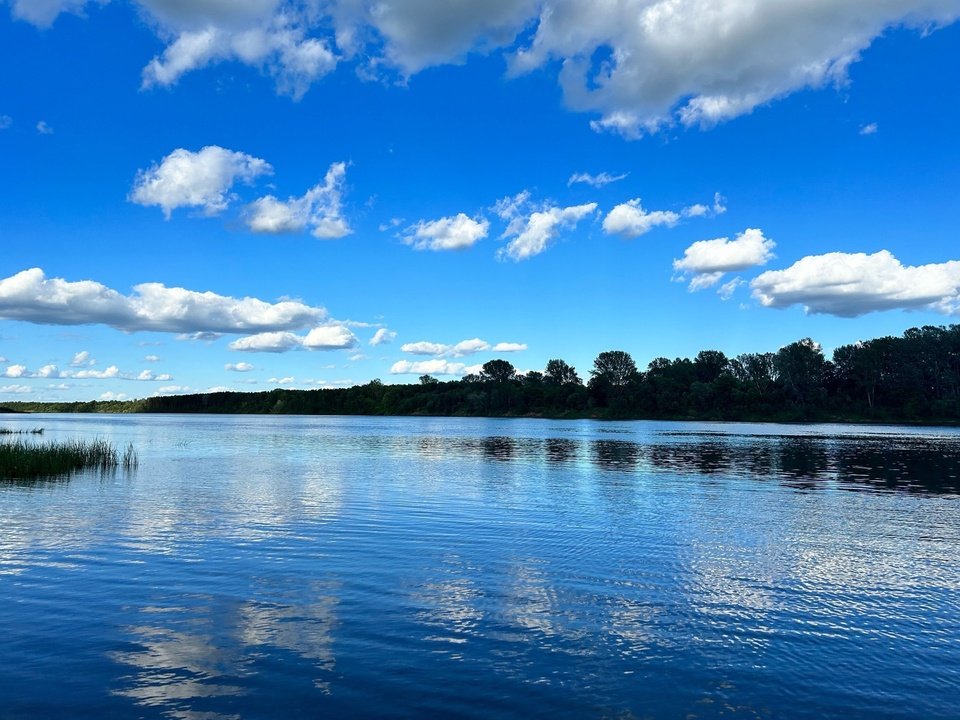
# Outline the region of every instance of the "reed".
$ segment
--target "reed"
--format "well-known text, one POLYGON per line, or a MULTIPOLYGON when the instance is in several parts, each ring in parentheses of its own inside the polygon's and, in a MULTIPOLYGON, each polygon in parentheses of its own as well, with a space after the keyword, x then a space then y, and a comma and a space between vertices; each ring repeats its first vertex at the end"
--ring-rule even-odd
POLYGON ((57 476, 86 469, 106 471, 118 469, 131 470, 138 466, 138 458, 131 443, 121 454, 111 443, 101 439, 89 441, 81 440, 55 441, 40 443, 18 439, 13 441, 0 442, 0 479, 18 479, 57 476))
POLYGON ((24 435, 28 434, 35 435, 43 434, 44 430, 43 427, 26 430, 14 430, 6 428, 0 428, 0 435, 24 435))

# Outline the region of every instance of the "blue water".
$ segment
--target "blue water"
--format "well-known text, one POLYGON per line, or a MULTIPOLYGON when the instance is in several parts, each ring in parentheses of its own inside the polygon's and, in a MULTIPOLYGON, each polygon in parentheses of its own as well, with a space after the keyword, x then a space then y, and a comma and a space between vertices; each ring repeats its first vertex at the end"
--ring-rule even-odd
POLYGON ((936 429, 677 423, 391 418, 50 415, 0 418, 0 428, 45 427, 42 439, 101 437, 139 451, 138 470, 27 482, 0 481, 0 718, 179 718, 190 720, 305 717, 622 718, 959 718, 960 695, 960 431, 936 429))

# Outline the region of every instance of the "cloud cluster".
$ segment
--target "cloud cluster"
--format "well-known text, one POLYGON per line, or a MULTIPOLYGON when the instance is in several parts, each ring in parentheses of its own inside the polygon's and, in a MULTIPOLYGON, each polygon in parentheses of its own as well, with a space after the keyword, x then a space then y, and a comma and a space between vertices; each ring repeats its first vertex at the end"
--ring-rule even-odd
POLYGON ((603 229, 608 234, 613 234, 632 239, 640 236, 658 227, 672 228, 685 218, 695 218, 719 215, 726 212, 723 198, 717 193, 711 206, 703 204, 696 204, 682 208, 679 212, 664 210, 647 211, 643 207, 639 197, 617 205, 607 214, 603 221, 603 229))
POLYGON ((138 173, 133 189, 129 197, 131 201, 144 206, 159 206, 168 220, 174 209, 185 207, 200 208, 205 215, 214 215, 223 211, 233 199, 230 190, 237 181, 250 183, 258 176, 272 173, 272 167, 265 160, 214 145, 205 147, 195 153, 179 147, 162 159, 160 163, 138 173))
MULTIPOLYGON (((850 67, 879 35, 894 27, 926 28, 953 23, 960 13, 956 0, 622 0, 601 3, 585 0, 484 0, 376 2, 361 0, 247 0, 238 3, 227 0, 137 0, 167 45, 143 70, 143 86, 171 86, 188 72, 222 61, 236 61, 259 69, 274 78, 278 92, 297 98, 342 61, 353 61, 362 76, 381 75, 392 68, 405 78, 427 67, 462 62, 472 52, 504 52, 512 75, 560 67, 558 78, 568 107, 598 115, 592 126, 632 137, 675 123, 704 127, 753 111, 756 107, 801 89, 846 84, 850 67)), ((43 27, 63 12, 80 13, 87 4, 84 0, 12 0, 13 15, 43 27)))
POLYGON ((459 213, 455 216, 445 217, 430 221, 421 220, 409 227, 403 235, 404 242, 417 250, 445 251, 469 248, 488 235, 489 221, 482 218, 478 219, 472 218, 463 213, 459 213))
POLYGON ((306 231, 308 227, 314 237, 322 239, 335 239, 343 237, 352 232, 342 213, 342 196, 345 183, 346 162, 335 162, 329 168, 322 184, 317 184, 300 197, 292 197, 283 202, 272 195, 261 197, 248 206, 246 223, 253 232, 276 234, 306 231))
POLYGON ((33 268, 0 280, 0 318, 41 324, 62 325, 103 324, 126 332, 151 331, 182 333, 223 333, 236 334, 298 329, 316 325, 327 319, 327 310, 291 300, 271 303, 250 297, 240 299, 208 292, 198 292, 156 283, 145 283, 134 286, 132 295, 124 295, 95 281, 87 280, 72 282, 59 278, 47 278, 42 269, 33 268))
POLYGON ((492 345, 488 342, 479 338, 474 338, 461 341, 454 345, 424 341, 402 344, 401 351, 411 354, 458 358, 486 351, 499 352, 519 352, 527 349, 527 344, 503 342, 492 345))
POLYGON ((112 365, 102 370, 96 370, 88 368, 80 370, 72 369, 61 370, 54 364, 44 365, 34 372, 30 371, 25 365, 17 364, 5 368, 2 377, 13 378, 74 379, 87 380, 91 379, 102 380, 120 379, 142 381, 168 381, 173 378, 168 374, 155 374, 149 370, 144 370, 137 374, 129 373, 122 373, 116 365, 112 365))
POLYGON ((895 309, 927 309, 951 315, 960 314, 960 260, 917 266, 905 266, 888 251, 883 250, 873 254, 836 252, 804 257, 786 269, 763 272, 750 283, 753 295, 764 307, 782 308, 801 304, 807 312, 845 317, 855 317, 872 312, 895 309))
MULTIPOLYGON (((690 278, 690 290, 695 291, 716 285, 726 273, 739 271, 765 264, 774 257, 773 252, 776 245, 774 241, 765 237, 760 229, 748 228, 732 240, 726 237, 695 242, 684 251, 684 257, 673 262, 673 268, 684 278, 690 278)), ((737 286, 728 283, 721 290, 721 294, 729 297, 737 286)))
POLYGON ((265 332, 237 339, 229 344, 230 350, 245 352, 264 352, 279 353, 295 350, 331 350, 350 349, 359 346, 358 338, 342 323, 315 327, 304 336, 287 331, 265 332))
POLYGON ((463 363, 453 362, 440 358, 422 361, 413 361, 401 360, 393 364, 389 370, 390 374, 443 375, 460 376, 480 373, 482 365, 473 365, 469 366, 463 363))
POLYGON ((524 260, 544 252, 555 238, 564 230, 572 230, 583 219, 594 214, 597 208, 597 202, 565 207, 549 204, 535 205, 530 201, 530 192, 526 190, 512 197, 505 197, 496 203, 493 210, 500 218, 508 223, 501 237, 511 238, 507 245, 497 251, 496 259, 524 260))

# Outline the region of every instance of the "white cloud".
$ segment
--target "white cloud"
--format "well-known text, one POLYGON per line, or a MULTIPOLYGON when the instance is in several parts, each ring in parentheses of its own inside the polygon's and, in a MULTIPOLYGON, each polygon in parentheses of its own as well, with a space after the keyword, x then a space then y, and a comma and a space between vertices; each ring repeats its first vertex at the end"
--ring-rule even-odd
POLYGON ((289 385, 295 383, 295 378, 291 376, 286 376, 281 378, 272 377, 267 380, 268 383, 278 385, 289 385))
POLYGON ((960 315, 960 260, 917 266, 905 266, 887 250, 872 254, 835 252, 802 258, 787 269, 764 272, 751 282, 753 296, 765 307, 782 308, 801 304, 807 312, 845 317, 855 317, 872 312, 895 309, 927 309, 950 315, 960 315))
POLYGON ((13 119, 8 115, 0 114, 0 130, 5 130, 11 127, 13 123, 13 119))
POLYGON ((461 341, 453 345, 423 341, 403 344, 400 351, 410 354, 458 358, 486 351, 507 352, 516 352, 528 349, 526 344, 502 342, 492 346, 489 342, 478 338, 474 338, 461 341))
POLYGON ((717 291, 717 293, 723 301, 729 300, 737 289, 739 287, 745 284, 745 281, 738 277, 737 277, 720 286, 717 291))
POLYGON ((732 240, 726 237, 695 242, 684 251, 684 258, 673 261, 673 268, 684 277, 692 276, 689 290, 694 291, 713 286, 728 272, 738 271, 766 264, 773 257, 774 241, 765 237, 760 229, 748 228, 732 240))
POLYGON ((40 119, 36 126, 36 130, 38 134, 45 135, 52 135, 54 131, 52 127, 46 122, 40 119))
POLYGON ((401 346, 401 351, 412 354, 425 355, 441 355, 449 351, 452 346, 444 344, 422 341, 413 343, 406 343, 401 346))
POLYGON ((255 0, 244 2, 229 2, 225 0, 206 0, 188 3, 177 0, 141 0, 150 10, 158 22, 161 36, 174 38, 161 54, 153 58, 143 71, 141 84, 145 88, 175 85, 185 73, 222 61, 236 61, 261 69, 274 78, 278 92, 299 100, 314 82, 335 69, 338 59, 328 40, 310 36, 312 22, 325 23, 311 2, 282 3, 277 0, 255 0))
POLYGON ((422 361, 408 361, 404 360, 398 361, 392 365, 389 372, 393 374, 413 374, 448 375, 458 376, 480 372, 481 365, 468 366, 463 363, 453 362, 440 358, 422 361))
POLYGON ((158 362, 162 359, 159 356, 151 354, 144 357, 144 361, 155 363, 153 362, 158 362))
POLYGON ((166 386, 159 387, 154 393, 154 396, 177 394, 190 392, 191 388, 189 386, 173 385, 166 386))
POLYGON ((36 377, 41 378, 59 378, 61 374, 56 365, 49 364, 41 367, 36 373, 36 377))
POLYGON ((612 183, 626 178, 630 173, 623 173, 618 175, 614 175, 606 172, 602 172, 596 175, 592 175, 589 173, 574 173, 568 180, 568 186, 579 183, 587 184, 596 188, 600 188, 612 183))
POLYGON ((124 295, 97 282, 88 280, 71 282, 58 278, 47 278, 40 268, 32 268, 0 281, 0 318, 55 325, 103 324, 125 331, 152 331, 186 333, 237 333, 284 330, 312 326, 328 318, 325 309, 290 300, 272 303, 249 297, 239 299, 210 292, 197 292, 175 287, 169 288, 159 283, 145 283, 135 286, 133 295, 124 295))
POLYGON ((14 364, 16 365, 11 365, 5 369, 3 376, 9 378, 14 378, 29 377, 30 374, 26 366, 21 364, 14 364))
POLYGON ((619 204, 612 209, 603 220, 603 230, 609 234, 618 234, 628 238, 635 238, 648 232, 658 226, 673 227, 680 221, 681 215, 675 212, 658 210, 647 212, 642 206, 640 198, 635 198, 625 203, 619 204))
POLYGON ((75 371, 64 375, 64 377, 70 377, 78 379, 114 379, 120 377, 120 372, 118 366, 112 365, 104 370, 100 371, 90 369, 75 371))
POLYGON ((124 393, 117 393, 110 391, 108 391, 101 394, 99 398, 102 401, 120 401, 127 400, 129 396, 124 393))
POLYGON ((874 122, 865 125, 860 128, 859 134, 865 136, 876 134, 879 128, 878 123, 874 122))
POLYGON ((337 161, 329 167, 323 183, 314 186, 301 197, 292 197, 283 202, 272 195, 263 196, 247 207, 247 225, 253 232, 274 234, 303 232, 309 228, 313 236, 322 239, 334 239, 343 237, 353 232, 340 212, 345 181, 346 163, 337 161))
POLYGON ((0 394, 24 394, 31 393, 32 389, 28 386, 19 384, 0 386, 0 394))
POLYGON ((92 366, 96 364, 96 360, 92 359, 89 351, 84 351, 76 352, 70 363, 71 367, 81 367, 92 366))
MULTIPOLYGON (((392 68, 405 77, 431 66, 462 63, 471 52, 505 52, 513 74, 559 67, 559 80, 568 107, 600 115, 592 127, 634 137, 674 123, 708 126, 752 111, 759 106, 804 88, 846 84, 850 67, 878 36, 893 27, 928 28, 953 22, 960 14, 956 0, 625 0, 598 2, 579 0, 486 0, 375 2, 364 0, 243 0, 138 0, 167 47, 143 70, 143 86, 172 86, 186 73, 218 62, 235 61, 257 68, 274 78, 279 92, 297 98, 344 59, 357 59, 361 76, 376 76, 392 68)), ((13 14, 41 26, 50 24, 60 12, 82 12, 84 0, 13 0, 13 14)))
POLYGON ((230 343, 229 348, 236 351, 251 352, 269 352, 278 353, 301 349, 314 350, 326 350, 349 349, 356 347, 359 343, 355 335, 344 325, 327 325, 313 328, 304 337, 291 332, 268 332, 240 338, 230 343))
POLYGON ((240 362, 238 363, 228 363, 224 365, 224 369, 228 371, 239 372, 249 372, 255 369, 255 366, 249 363, 245 362, 240 362))
POLYGON ((225 210, 233 198, 230 190, 237 181, 250 183, 258 176, 272 173, 272 167, 265 161, 247 154, 230 150, 215 145, 205 147, 195 153, 180 147, 165 157, 160 163, 145 170, 139 171, 129 198, 132 202, 145 206, 159 206, 168 220, 174 209, 185 207, 201 208, 206 215, 214 215, 225 210))
POLYGON ((143 370, 133 379, 140 381, 159 381, 163 382, 173 380, 172 376, 168 374, 160 374, 156 375, 150 370, 143 370))
POLYGON ((472 218, 463 213, 430 221, 421 220, 407 229, 403 237, 405 243, 418 250, 430 250, 434 251, 457 250, 468 248, 487 236, 489 228, 489 221, 483 218, 477 219, 472 218))
POLYGON ((636 137, 677 119, 684 124, 706 126, 753 111, 755 107, 803 88, 846 82, 848 68, 884 29, 901 25, 920 27, 953 21, 960 11, 953 0, 890 0, 886 1, 782 0, 759 2, 752 0, 626 0, 601 4, 560 0, 544 10, 530 45, 515 55, 515 72, 541 67, 554 60, 563 60, 560 81, 570 107, 602 114, 594 127, 636 137), (599 50, 607 51, 598 64, 595 53, 599 50))
POLYGON ((389 330, 386 328, 379 328, 368 342, 372 346, 376 346, 389 343, 393 341, 397 337, 397 333, 389 330))
POLYGON ((524 260, 544 252, 552 240, 556 238, 562 230, 571 230, 584 218, 594 213, 597 208, 597 203, 590 203, 562 208, 554 206, 531 212, 528 216, 519 215, 516 206, 509 204, 502 209, 501 217, 505 218, 513 216, 502 237, 513 237, 507 245, 497 251, 497 259, 507 258, 517 261, 524 260))

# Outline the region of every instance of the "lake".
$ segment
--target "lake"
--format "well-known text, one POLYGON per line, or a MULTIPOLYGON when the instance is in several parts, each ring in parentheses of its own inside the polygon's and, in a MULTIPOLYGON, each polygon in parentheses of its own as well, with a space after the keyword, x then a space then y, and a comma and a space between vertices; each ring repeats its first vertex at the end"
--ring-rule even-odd
POLYGON ((29 482, 0 482, 0 718, 179 718, 185 720, 312 717, 611 718, 960 718, 960 430, 852 426, 359 417, 34 415, 0 417, 0 428, 46 428, 41 440, 99 437, 139 451, 138 470, 29 482))

